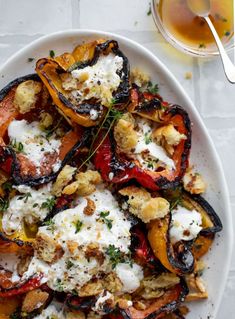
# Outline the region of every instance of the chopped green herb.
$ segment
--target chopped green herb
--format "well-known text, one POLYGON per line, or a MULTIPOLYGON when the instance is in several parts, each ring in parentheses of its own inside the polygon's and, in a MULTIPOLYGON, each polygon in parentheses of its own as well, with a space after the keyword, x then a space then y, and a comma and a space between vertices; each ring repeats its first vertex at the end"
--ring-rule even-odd
POLYGON ((69 260, 66 262, 66 266, 68 270, 71 269, 74 265, 74 263, 70 260, 69 260))
POLYGON ((204 43, 200 43, 199 46, 199 48, 206 48, 206 45, 204 43))
POLYGON ((109 246, 106 251, 106 254, 109 256, 111 264, 112 264, 112 269, 114 269, 118 263, 124 262, 125 260, 122 253, 121 252, 118 248, 113 245, 109 245, 109 246))
POLYGON ((81 230, 83 223, 79 220, 78 219, 76 223, 74 223, 75 229, 76 227, 75 234, 79 232, 81 230))
POLYGON ((34 208, 38 207, 38 203, 34 203, 33 205, 33 209, 34 208))
POLYGON ((27 60, 29 63, 34 61, 34 58, 28 58, 27 60))
POLYGON ((53 208, 54 206, 56 201, 54 197, 50 197, 52 198, 47 198, 47 200, 41 204, 41 208, 44 209, 48 209, 49 213, 53 208))
POLYGON ((24 144, 23 146, 22 142, 17 142, 16 139, 14 139, 10 141, 9 146, 10 146, 15 150, 18 152, 23 152, 24 148, 24 144))
POLYGON ((151 133, 145 133, 144 136, 145 144, 147 145, 151 143, 152 142, 151 133))
POLYGON ((62 282, 63 281, 59 278, 57 278, 56 283, 56 289, 57 291, 62 292, 64 289, 62 282))
POLYGON ((44 225, 47 226, 47 230, 54 232, 55 230, 55 222, 51 219, 47 220, 49 221, 44 222, 44 225))
POLYGON ((179 197, 175 198, 175 199, 171 201, 170 206, 170 211, 171 211, 179 205, 181 205, 182 199, 181 197, 179 197))
POLYGON ((148 16, 150 16, 152 12, 151 11, 151 4, 149 2, 149 9, 147 13, 148 16))
POLYGON ((54 50, 50 50, 49 52, 49 56, 52 58, 56 57, 55 56, 55 54, 54 50))
POLYGON ((110 102, 111 107, 112 106, 116 104, 117 104, 117 99, 113 98, 112 98, 110 102))
POLYGON ((158 84, 153 84, 150 80, 147 85, 147 91, 152 94, 157 94, 159 90, 159 88, 158 84))
POLYGON ((24 194, 19 196, 18 199, 19 200, 24 200, 24 203, 26 203, 30 197, 32 197, 31 193, 29 192, 28 192, 24 194))
POLYGON ((0 198, 0 212, 3 212, 7 210, 9 206, 9 200, 8 199, 0 198))
POLYGON ((110 212, 109 211, 105 211, 100 213, 100 217, 101 221, 105 223, 108 228, 109 229, 111 229, 112 228, 112 224, 113 220, 112 219, 108 219, 107 216, 109 216, 110 212))

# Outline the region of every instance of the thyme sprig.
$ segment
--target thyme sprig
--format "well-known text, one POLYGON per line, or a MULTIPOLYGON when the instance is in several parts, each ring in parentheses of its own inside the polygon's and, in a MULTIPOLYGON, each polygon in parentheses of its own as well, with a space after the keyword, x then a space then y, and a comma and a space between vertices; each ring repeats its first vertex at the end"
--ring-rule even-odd
POLYGON ((84 160, 80 166, 79 165, 78 171, 90 160, 100 147, 108 135, 112 128, 115 122, 122 117, 123 114, 124 113, 119 110, 115 109, 113 109, 113 104, 111 104, 103 120, 95 134, 92 140, 88 155, 88 157, 84 160), (93 149, 93 147, 102 129, 106 129, 106 131, 104 135, 99 143, 95 149, 93 149))

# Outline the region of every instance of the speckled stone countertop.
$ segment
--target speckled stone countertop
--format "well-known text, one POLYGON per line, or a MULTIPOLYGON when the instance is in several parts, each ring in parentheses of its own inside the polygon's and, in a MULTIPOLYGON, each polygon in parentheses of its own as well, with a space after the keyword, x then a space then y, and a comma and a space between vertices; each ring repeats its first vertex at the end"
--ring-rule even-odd
MULTIPOLYGON (((159 59, 166 63, 171 72, 175 75, 196 105, 213 140, 223 164, 230 193, 230 198, 233 212, 235 213, 235 171, 234 167, 235 159, 235 86, 228 83, 223 72, 221 62, 217 59, 209 61, 193 58, 177 51, 168 44, 157 31, 151 15, 147 15, 149 7, 149 0, 32 0, 0 0, 0 64, 4 63, 7 58, 22 47, 41 36, 56 31, 75 28, 92 29, 110 31, 130 38, 143 45, 159 57, 159 59), (185 72, 192 72, 192 79, 185 79, 185 72)), ((229 276, 217 319, 235 318, 235 252, 234 250, 229 276)), ((235 217, 233 222, 235 227, 235 217)))

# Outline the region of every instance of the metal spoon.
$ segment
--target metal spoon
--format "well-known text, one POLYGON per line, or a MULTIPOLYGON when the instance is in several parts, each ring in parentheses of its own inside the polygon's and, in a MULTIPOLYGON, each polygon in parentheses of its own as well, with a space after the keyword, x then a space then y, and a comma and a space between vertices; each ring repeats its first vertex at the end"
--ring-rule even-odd
POLYGON ((209 17, 210 11, 210 0, 187 0, 187 4, 191 11, 196 15, 204 18, 208 25, 215 39, 220 55, 223 65, 225 73, 228 79, 231 83, 235 83, 235 67, 234 65, 228 56, 221 41, 215 28, 209 17))

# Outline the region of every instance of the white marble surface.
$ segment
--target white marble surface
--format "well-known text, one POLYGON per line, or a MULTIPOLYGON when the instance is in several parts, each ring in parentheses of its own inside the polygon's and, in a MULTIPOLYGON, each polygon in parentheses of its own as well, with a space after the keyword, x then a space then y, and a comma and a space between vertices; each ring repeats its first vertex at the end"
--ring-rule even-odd
MULTIPOLYGON (((97 29, 114 32, 128 37, 142 44, 160 58, 180 81, 200 112, 211 135, 223 163, 231 197, 232 211, 235 212, 235 171, 234 167, 235 159, 235 86, 229 84, 226 80, 219 60, 206 61, 193 58, 178 52, 165 42, 156 29, 151 16, 146 15, 149 8, 149 0, 20 0, 0 0, 0 64, 4 62, 10 55, 26 44, 42 35, 61 30, 75 28, 82 28, 97 29), (192 72, 192 80, 185 80, 185 72, 192 72)), ((235 252, 234 252, 228 281, 218 316, 218 319, 235 318, 235 252)))

